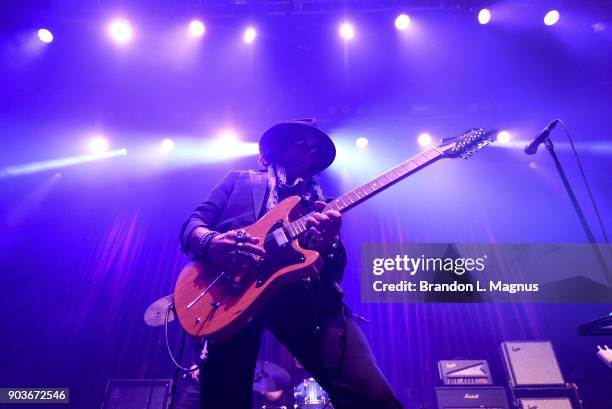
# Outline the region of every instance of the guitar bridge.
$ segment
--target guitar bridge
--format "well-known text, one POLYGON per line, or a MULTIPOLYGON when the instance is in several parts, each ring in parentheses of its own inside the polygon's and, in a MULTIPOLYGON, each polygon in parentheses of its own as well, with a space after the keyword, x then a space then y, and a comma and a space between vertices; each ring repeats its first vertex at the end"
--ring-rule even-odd
POLYGON ((305 258, 301 253, 293 248, 290 244, 290 235, 288 231, 283 225, 283 220, 278 220, 269 232, 273 239, 264 244, 267 255, 258 260, 255 270, 255 278, 257 287, 261 286, 277 271, 284 267, 304 262, 305 258))

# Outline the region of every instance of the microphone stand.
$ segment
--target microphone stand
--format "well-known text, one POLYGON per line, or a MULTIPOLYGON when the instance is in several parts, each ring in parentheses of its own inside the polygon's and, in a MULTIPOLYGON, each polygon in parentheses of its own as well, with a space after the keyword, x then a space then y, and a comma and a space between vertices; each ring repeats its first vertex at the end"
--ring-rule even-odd
POLYGON ((554 149, 554 146, 549 136, 546 136, 544 143, 546 148, 550 153, 572 203, 584 230, 592 247, 594 253, 600 265, 608 285, 612 287, 612 276, 594 236, 590 228, 582 210, 572 189, 564 171, 554 149))

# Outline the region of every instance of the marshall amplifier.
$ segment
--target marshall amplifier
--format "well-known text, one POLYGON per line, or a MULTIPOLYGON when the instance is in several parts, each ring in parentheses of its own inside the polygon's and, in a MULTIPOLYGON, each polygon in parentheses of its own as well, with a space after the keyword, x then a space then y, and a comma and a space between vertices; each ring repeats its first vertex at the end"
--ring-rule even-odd
POLYGON ((573 409, 573 406, 569 398, 538 398, 536 399, 531 398, 527 399, 519 399, 520 409, 573 409))
POLYGON ((437 387, 435 390, 438 409, 509 409, 505 389, 502 387, 489 387, 485 386, 481 387, 450 386, 452 387, 437 387))
POLYGON ((530 386, 555 386, 564 385, 565 382, 560 370, 552 345, 549 341, 524 341, 516 342, 502 342, 501 346, 502 354, 511 387, 530 386))
POLYGON ((110 379, 107 385, 104 402, 101 409, 167 409, 170 399, 172 380, 168 379, 110 379))
POLYGON ((483 360, 442 360, 438 362, 440 378, 445 385, 492 385, 492 380, 487 361, 483 360))

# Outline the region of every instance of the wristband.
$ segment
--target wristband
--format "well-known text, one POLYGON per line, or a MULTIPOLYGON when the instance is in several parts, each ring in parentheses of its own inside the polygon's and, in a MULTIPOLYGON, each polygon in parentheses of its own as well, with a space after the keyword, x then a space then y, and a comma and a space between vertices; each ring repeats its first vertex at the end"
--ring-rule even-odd
POLYGON ((222 234, 216 231, 210 230, 200 235, 198 238, 199 243, 200 247, 200 252, 202 256, 206 257, 207 255, 207 249, 210 242, 214 237, 219 235, 222 234))

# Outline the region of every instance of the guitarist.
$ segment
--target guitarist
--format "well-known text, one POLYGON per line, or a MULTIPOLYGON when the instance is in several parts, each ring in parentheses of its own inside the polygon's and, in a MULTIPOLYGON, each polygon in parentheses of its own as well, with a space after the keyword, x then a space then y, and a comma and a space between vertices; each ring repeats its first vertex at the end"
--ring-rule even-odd
MULTIPOLYGON (((346 254, 339 237, 341 217, 339 211, 314 212, 307 220, 308 231, 302 237, 302 246, 318 251, 326 265, 316 278, 292 284, 276 295, 253 321, 238 333, 227 340, 209 344, 209 356, 200 373, 201 407, 205 409, 251 409, 251 390, 262 331, 267 328, 279 339, 328 393, 336 409, 353 409, 366 408, 389 409, 401 407, 377 365, 365 338, 343 301, 343 294, 339 285, 346 263, 346 254)), ((253 223, 285 198, 295 195, 302 197, 305 211, 323 210, 325 197, 313 176, 331 165, 336 155, 336 150, 331 138, 318 127, 314 119, 289 121, 273 126, 265 132, 259 142, 260 159, 265 171, 235 171, 227 175, 183 224, 180 236, 183 250, 197 256, 204 257, 227 271, 239 273, 248 269, 254 262, 254 256, 264 255, 264 250, 258 246, 261 237, 252 237, 239 228, 253 223)))

